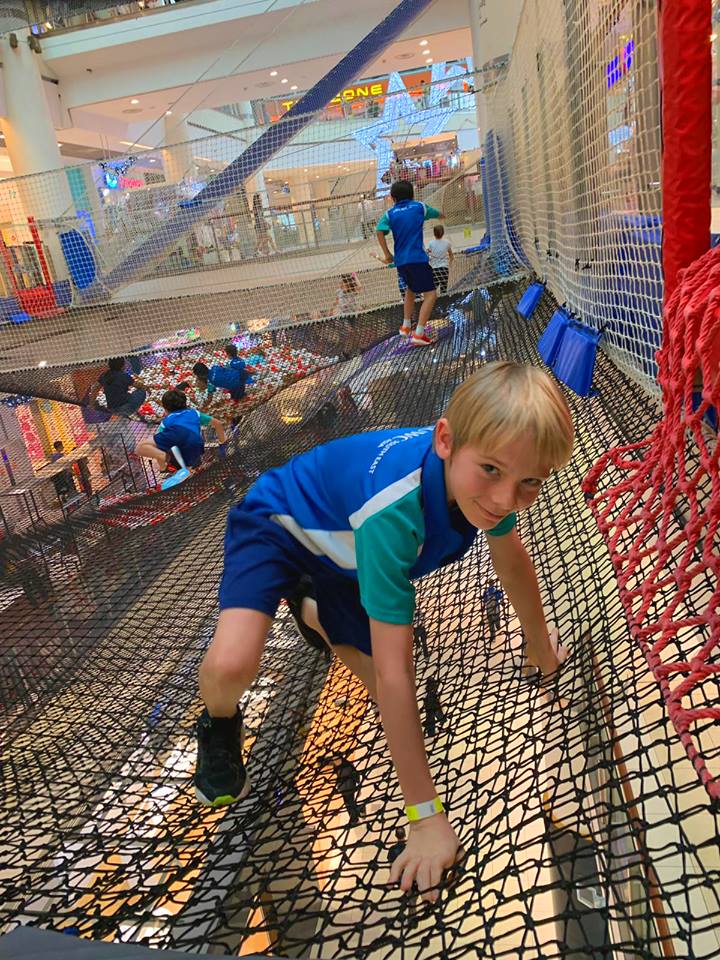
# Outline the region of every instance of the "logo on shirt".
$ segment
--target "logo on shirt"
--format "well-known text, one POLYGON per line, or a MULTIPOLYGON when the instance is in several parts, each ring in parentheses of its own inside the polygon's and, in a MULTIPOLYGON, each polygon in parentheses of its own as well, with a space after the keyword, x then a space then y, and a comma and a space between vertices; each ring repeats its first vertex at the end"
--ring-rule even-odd
POLYGON ((369 476, 374 473, 384 457, 392 448, 408 440, 422 436, 428 432, 434 430, 434 426, 431 426, 405 432, 384 440, 379 444, 378 453, 369 468, 369 476))

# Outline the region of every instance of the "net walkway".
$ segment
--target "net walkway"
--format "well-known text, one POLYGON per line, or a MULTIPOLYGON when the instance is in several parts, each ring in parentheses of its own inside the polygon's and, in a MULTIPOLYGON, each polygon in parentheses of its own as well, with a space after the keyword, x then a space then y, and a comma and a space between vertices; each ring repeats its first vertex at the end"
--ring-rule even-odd
MULTIPOLYGON (((285 389, 246 416, 222 482, 204 473, 188 481, 197 505, 154 526, 117 528, 90 511, 72 520, 73 549, 60 550, 63 529, 23 538, 4 550, 2 682, 3 784, 0 824, 0 925, 6 929, 22 922, 99 939, 143 942, 158 948, 237 955, 264 952, 293 957, 716 957, 720 909, 720 824, 664 710, 656 682, 628 631, 608 550, 582 495, 581 479, 609 446, 645 438, 659 414, 655 403, 601 356, 593 400, 568 396, 578 429, 577 450, 569 469, 548 481, 538 503, 519 524, 537 566, 546 609, 573 653, 551 697, 521 674, 519 626, 507 603, 489 602, 490 565, 483 539, 462 561, 419 583, 416 657, 418 690, 433 776, 467 852, 453 882, 433 909, 384 885, 396 830, 404 821, 401 798, 375 710, 349 672, 299 640, 283 608, 271 633, 257 681, 244 700, 252 795, 241 805, 212 812, 199 808, 192 797, 193 723, 200 709, 195 672, 213 631, 226 510, 260 471, 326 439, 363 429, 426 424, 441 413, 454 387, 485 360, 503 357, 539 363, 534 344, 553 307, 546 302, 527 326, 514 315, 517 286, 491 283, 448 304, 436 349, 416 352, 390 337, 285 389)), ((145 508, 162 511, 176 493, 145 499, 145 508)), ((708 729, 702 748, 713 750, 708 729)))

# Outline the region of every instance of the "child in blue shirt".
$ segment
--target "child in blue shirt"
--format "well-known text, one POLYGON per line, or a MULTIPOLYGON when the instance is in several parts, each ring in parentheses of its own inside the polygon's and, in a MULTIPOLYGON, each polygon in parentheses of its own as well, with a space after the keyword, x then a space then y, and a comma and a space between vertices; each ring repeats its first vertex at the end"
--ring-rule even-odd
POLYGON ((246 382, 252 382, 251 375, 256 373, 256 368, 247 365, 245 361, 239 357, 238 347, 233 342, 228 342, 224 347, 224 351, 229 360, 228 364, 229 368, 244 371, 249 375, 246 379, 246 382))
POLYGON ((437 296, 434 277, 424 243, 423 226, 426 220, 444 217, 442 213, 436 209, 414 200, 414 188, 410 181, 400 180, 393 183, 390 192, 394 205, 384 213, 377 225, 376 235, 384 256, 384 262, 388 264, 394 263, 397 268, 399 281, 403 281, 406 286, 404 297, 404 319, 399 331, 401 335, 411 337, 412 344, 418 346, 430 345, 434 342, 425 332, 425 327, 430 318, 437 296), (416 328, 412 332, 412 323, 416 294, 424 296, 416 328), (390 253, 386 237, 392 231, 395 251, 390 253))
POLYGON ((197 724, 198 755, 195 779, 196 796, 203 803, 217 807, 243 798, 250 789, 241 753, 242 718, 237 702, 254 680, 278 604, 285 597, 304 638, 323 641, 360 678, 377 703, 411 824, 407 846, 393 865, 391 876, 407 892, 415 881, 427 899, 435 900, 442 871, 454 862, 459 842, 432 783, 418 711, 413 662, 414 580, 462 557, 471 548, 479 529, 487 536, 493 567, 524 631, 527 661, 546 675, 558 669, 566 653, 546 625, 535 570, 516 530, 516 513, 534 502, 546 477, 569 461, 574 429, 567 405, 555 384, 542 370, 503 361, 484 366, 455 391, 444 416, 434 426, 363 433, 321 445, 262 475, 228 516, 218 625, 200 669, 200 688, 206 707, 197 724))
POLYGON ((186 466, 190 468, 197 466, 201 461, 205 448, 202 432, 202 427, 210 425, 215 430, 221 445, 227 441, 222 423, 209 415, 187 407, 186 393, 178 388, 165 392, 162 398, 162 404, 167 413, 152 440, 141 441, 137 446, 135 452, 137 456, 156 460, 162 469, 172 468, 176 469, 180 467, 171 451, 174 446, 179 449, 186 466))
POLYGON ((228 343, 225 347, 225 352, 230 361, 227 366, 215 364, 208 368, 206 364, 199 362, 194 365, 193 372, 200 388, 205 389, 210 395, 217 389, 224 389, 229 391, 231 399, 238 400, 244 398, 246 387, 252 375, 256 372, 255 368, 247 365, 243 359, 239 358, 237 348, 234 344, 228 343))

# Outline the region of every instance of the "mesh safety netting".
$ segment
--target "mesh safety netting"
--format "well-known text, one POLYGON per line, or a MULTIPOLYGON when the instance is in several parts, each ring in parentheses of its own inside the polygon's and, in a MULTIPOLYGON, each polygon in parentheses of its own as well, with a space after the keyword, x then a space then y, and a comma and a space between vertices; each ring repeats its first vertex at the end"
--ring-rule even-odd
MULTIPOLYGON (((137 941, 168 949, 241 955, 257 951, 294 957, 389 957, 716 956, 720 920, 718 818, 677 737, 659 688, 629 631, 610 556, 581 490, 582 477, 609 447, 646 438, 660 410, 604 357, 599 357, 594 398, 568 397, 579 432, 572 465, 548 482, 537 505, 520 519, 520 530, 537 566, 546 611, 572 652, 552 697, 521 674, 521 631, 511 609, 488 588, 492 576, 483 539, 463 561, 418 583, 416 670, 431 769, 467 852, 463 865, 434 908, 386 886, 388 859, 403 819, 401 798, 375 709, 351 674, 298 639, 283 607, 271 633, 257 680, 244 699, 251 794, 241 805, 216 811, 201 810, 192 798, 193 725, 200 709, 195 671, 213 632, 226 510, 260 471, 323 440, 357 430, 428 423, 441 413, 454 387, 480 364, 498 356, 539 363, 534 345, 554 306, 546 298, 531 323, 519 322, 513 309, 520 291, 511 284, 490 284, 447 305, 437 347, 423 352, 398 343, 390 316, 386 338, 281 390, 243 418, 221 478, 200 472, 182 487, 195 504, 181 515, 168 509, 177 492, 142 499, 143 510, 168 514, 163 523, 116 527, 89 507, 60 524, 16 537, 3 548, 3 699, 2 924, 30 923, 95 939, 137 941)), ((322 324, 305 328, 306 347, 322 332, 322 324)))

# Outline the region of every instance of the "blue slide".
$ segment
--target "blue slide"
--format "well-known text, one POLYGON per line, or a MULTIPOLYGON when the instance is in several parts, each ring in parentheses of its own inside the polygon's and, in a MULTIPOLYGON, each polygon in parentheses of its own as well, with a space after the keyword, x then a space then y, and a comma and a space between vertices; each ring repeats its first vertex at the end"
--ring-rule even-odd
POLYGON ((196 195, 192 200, 182 203, 166 222, 106 275, 99 277, 78 293, 78 300, 85 303, 104 299, 115 290, 143 276, 150 265, 194 225, 208 217, 219 201, 235 192, 245 181, 259 170, 300 131, 314 119, 314 113, 325 107, 340 91, 362 75, 363 71, 377 58, 378 54, 399 36, 435 0, 403 0, 356 47, 347 54, 291 108, 281 121, 269 128, 196 195))

